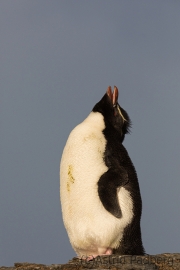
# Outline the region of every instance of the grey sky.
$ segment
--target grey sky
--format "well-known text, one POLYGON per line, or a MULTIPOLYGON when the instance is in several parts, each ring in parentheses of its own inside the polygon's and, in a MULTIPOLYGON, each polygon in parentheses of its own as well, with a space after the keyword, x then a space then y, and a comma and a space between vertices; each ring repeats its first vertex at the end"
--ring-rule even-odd
POLYGON ((0 0, 0 156, 0 265, 10 266, 15 262, 24 261, 48 264, 57 263, 64 263, 76 255, 71 247, 62 221, 59 197, 59 163, 63 149, 70 131, 87 116, 104 94, 108 85, 117 86, 120 92, 119 103, 129 114, 133 123, 131 135, 127 135, 124 144, 137 170, 143 202, 142 229, 143 242, 147 253, 152 254, 167 252, 179 252, 180 232, 180 199, 179 195, 180 185, 179 173, 180 163, 180 105, 180 1, 145 0, 121 1, 94 0, 88 1, 82 0, 55 0, 51 1, 43 0, 34 1, 20 0, 0 0))

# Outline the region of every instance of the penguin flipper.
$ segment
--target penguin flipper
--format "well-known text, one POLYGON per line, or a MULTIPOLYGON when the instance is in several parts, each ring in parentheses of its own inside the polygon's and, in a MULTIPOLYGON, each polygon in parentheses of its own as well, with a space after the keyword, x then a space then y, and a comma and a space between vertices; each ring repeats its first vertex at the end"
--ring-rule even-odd
POLYGON ((122 217, 122 213, 120 207, 118 199, 118 188, 128 183, 128 176, 127 172, 123 168, 119 168, 119 170, 117 171, 110 169, 101 176, 98 182, 98 193, 101 201, 105 209, 117 218, 121 218, 122 217))

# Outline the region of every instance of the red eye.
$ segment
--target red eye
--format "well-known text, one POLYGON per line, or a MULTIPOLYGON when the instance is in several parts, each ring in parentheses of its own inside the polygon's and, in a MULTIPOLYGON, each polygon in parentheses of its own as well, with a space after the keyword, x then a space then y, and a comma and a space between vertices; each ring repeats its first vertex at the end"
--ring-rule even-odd
POLYGON ((118 115, 117 114, 117 111, 115 109, 114 111, 114 116, 118 115))

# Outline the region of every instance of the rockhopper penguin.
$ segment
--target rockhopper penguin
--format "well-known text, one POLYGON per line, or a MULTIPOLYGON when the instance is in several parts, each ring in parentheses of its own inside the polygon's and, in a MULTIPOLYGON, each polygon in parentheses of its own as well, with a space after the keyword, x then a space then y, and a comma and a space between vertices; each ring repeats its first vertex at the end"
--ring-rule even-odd
POLYGON ((125 147, 122 144, 125 136, 129 131, 131 122, 129 117, 125 110, 118 103, 118 90, 115 86, 113 92, 109 86, 106 93, 103 97, 94 107, 92 111, 84 121, 73 129, 69 136, 63 152, 60 167, 60 194, 63 219, 71 244, 78 256, 91 258, 100 255, 109 255, 113 254, 130 255, 144 255, 144 250, 141 238, 140 220, 141 216, 142 206, 140 191, 137 177, 135 169, 125 147))

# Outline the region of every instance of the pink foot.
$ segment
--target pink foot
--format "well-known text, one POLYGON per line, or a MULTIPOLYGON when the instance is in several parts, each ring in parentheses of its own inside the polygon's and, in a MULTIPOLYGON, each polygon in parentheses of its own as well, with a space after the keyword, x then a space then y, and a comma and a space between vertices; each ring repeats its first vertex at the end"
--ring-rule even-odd
POLYGON ((79 259, 81 259, 87 261, 88 261, 92 260, 98 256, 99 255, 86 255, 88 256, 84 255, 79 259))
POLYGON ((110 248, 108 248, 105 253, 105 255, 112 255, 112 249, 110 248))
POLYGON ((112 249, 110 248, 108 248, 104 251, 106 252, 101 253, 99 249, 99 254, 88 255, 86 256, 84 255, 80 258, 87 261, 89 261, 95 259, 97 256, 110 255, 112 254, 112 249))

